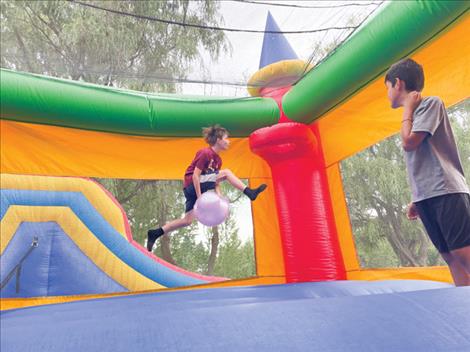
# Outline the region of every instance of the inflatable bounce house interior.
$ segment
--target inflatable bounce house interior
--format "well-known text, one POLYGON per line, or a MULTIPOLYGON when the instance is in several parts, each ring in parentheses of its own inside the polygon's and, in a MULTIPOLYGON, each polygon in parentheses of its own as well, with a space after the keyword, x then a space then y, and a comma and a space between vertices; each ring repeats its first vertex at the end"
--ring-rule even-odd
POLYGON ((389 108, 383 81, 387 68, 403 57, 413 57, 426 68, 426 94, 440 96, 448 107, 468 98, 470 70, 469 1, 394 1, 385 3, 327 58, 304 74, 305 62, 300 60, 272 16, 268 13, 259 70, 252 75, 247 86, 251 97, 239 99, 149 93, 114 88, 5 69, 1 69, 1 351, 221 351, 470 351, 470 289, 454 287, 447 267, 417 267, 380 269, 362 268, 357 258, 339 166, 342 160, 398 132, 400 122, 395 111, 389 108), (255 277, 233 280, 190 272, 158 258, 133 239, 126 213, 114 197, 92 178, 109 178, 163 180, 180 179, 187 162, 204 143, 200 137, 201 128, 218 122, 231 133, 231 148, 224 155, 224 166, 253 185, 266 182, 268 189, 252 206, 256 267, 255 277))

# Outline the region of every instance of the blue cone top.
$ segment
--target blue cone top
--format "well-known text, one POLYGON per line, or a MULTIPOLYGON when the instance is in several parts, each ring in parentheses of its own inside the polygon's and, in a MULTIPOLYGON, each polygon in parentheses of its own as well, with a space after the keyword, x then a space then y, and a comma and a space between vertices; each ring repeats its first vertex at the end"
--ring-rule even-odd
MULTIPOLYGON (((259 69, 271 64, 279 61, 286 60, 298 59, 297 55, 283 34, 269 33, 265 33, 264 36, 262 50, 260 60, 259 69)), ((279 27, 269 11, 268 12, 266 23, 265 31, 280 31, 279 27)))

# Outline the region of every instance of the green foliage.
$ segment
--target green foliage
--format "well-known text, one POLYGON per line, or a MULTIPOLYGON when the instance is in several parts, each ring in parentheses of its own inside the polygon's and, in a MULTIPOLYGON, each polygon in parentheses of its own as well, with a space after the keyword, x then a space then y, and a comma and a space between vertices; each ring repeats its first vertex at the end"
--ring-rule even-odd
POLYGON ((459 153, 461 158, 464 171, 467 181, 470 179, 470 99, 463 100, 463 102, 452 107, 448 110, 450 116, 454 134, 459 148, 459 153))
MULTIPOLYGON (((175 92, 178 88, 174 84, 175 79, 184 78, 192 63, 199 61, 202 65, 201 52, 206 51, 214 58, 230 48, 223 32, 173 25, 121 15, 87 7, 72 2, 51 0, 47 1, 0 1, 1 35, 1 67, 100 84, 144 91, 158 91, 175 92)), ((253 245, 252 241, 244 244, 237 238, 238 230, 232 218, 216 229, 201 230, 196 224, 172 233, 169 239, 157 241, 155 253, 165 259, 191 271, 234 277, 252 276, 255 272, 253 245), (210 269, 211 258, 215 261, 210 269)), ((99 179, 102 184, 115 196, 128 216, 134 239, 145 245, 147 230, 184 216, 184 199, 181 181, 163 181, 99 179)), ((90 4, 137 15, 143 15, 169 20, 211 26, 222 25, 222 18, 218 12, 219 2, 203 0, 194 1, 182 0, 166 1, 86 1, 90 4)), ((224 186, 224 191, 235 204, 246 201, 245 197, 241 198, 239 192, 230 187, 224 186)))
POLYGON ((241 242, 236 233, 227 233, 226 240, 225 238, 220 247, 220 253, 219 260, 217 261, 214 274, 217 276, 225 276, 233 278, 242 278, 256 275, 253 244, 252 240, 245 243, 241 242))
MULTIPOLYGON (((252 276, 256 274, 253 239, 249 238, 245 243, 238 237, 239 230, 234 219, 235 214, 230 214, 227 220, 217 227, 217 231, 212 228, 200 226, 195 222, 189 227, 176 230, 169 235, 169 246, 170 256, 165 256, 162 239, 157 241, 154 253, 160 257, 190 271, 205 274, 234 278, 240 278, 252 276), (213 271, 208 273, 211 251, 215 251, 215 263, 213 271), (211 245, 214 237, 217 236, 217 244, 213 249, 211 245)), ((169 180, 152 181, 140 180, 97 179, 103 186, 109 190, 123 207, 128 217, 134 239, 144 246, 148 229, 160 226, 173 219, 180 218, 184 215, 184 198, 181 181, 169 180)), ((231 201, 232 210, 238 206, 249 206, 248 198, 226 183, 222 183, 222 191, 231 201)))
MULTIPOLYGON (((356 245, 361 264, 365 267, 385 267, 439 265, 444 264, 438 253, 430 242, 420 221, 409 221, 405 215, 407 205, 410 201, 411 192, 407 182, 407 178, 400 137, 396 135, 375 145, 352 157, 343 161, 341 165, 344 185, 356 245)), ((467 179, 470 174, 470 99, 449 109, 449 114, 460 153, 462 162, 467 179)))
MULTIPOLYGON (((8 68, 112 86, 148 91, 161 91, 174 92, 175 86, 171 83, 173 78, 184 78, 192 62, 200 59, 199 52, 206 49, 216 59, 221 51, 227 50, 228 46, 223 32, 178 26, 126 16, 91 8, 65 1, 1 1, 0 6, 2 24, 1 29, 1 66, 8 68)), ((87 1, 87 3, 106 8, 138 15, 144 15, 176 21, 217 26, 223 20, 218 13, 219 3, 214 1, 176 1, 87 1)))
MULTIPOLYGON (((202 242, 198 242, 196 238, 199 232, 197 225, 193 225, 191 230, 181 229, 175 232, 170 235, 170 245, 172 256, 177 265, 190 271, 202 274, 206 274, 207 272, 209 251, 206 245, 202 242)), ((157 243, 158 246, 155 252, 159 257, 163 256, 160 243, 157 243)))

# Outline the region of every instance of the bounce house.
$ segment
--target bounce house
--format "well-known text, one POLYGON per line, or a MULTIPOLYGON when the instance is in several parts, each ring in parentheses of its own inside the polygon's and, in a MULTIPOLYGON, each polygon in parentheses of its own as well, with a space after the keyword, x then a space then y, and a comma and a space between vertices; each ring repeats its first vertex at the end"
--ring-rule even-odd
POLYGON ((439 95, 448 107, 468 98, 470 68, 469 1, 395 1, 386 4, 318 66, 306 68, 280 30, 272 16, 268 14, 259 71, 251 76, 248 87, 250 99, 212 98, 138 92, 1 69, 1 351, 161 351, 470 351, 470 287, 454 287, 447 267, 375 269, 362 268, 357 258, 339 167, 340 161, 398 132, 400 120, 387 101, 382 77, 390 65, 404 57, 413 57, 426 68, 426 95, 439 95), (251 184, 267 183, 268 188, 252 206, 257 276, 235 280, 192 273, 168 263, 150 253, 133 239, 125 212, 111 194, 90 178, 156 179, 163 180, 181 179, 187 162, 204 143, 200 137, 201 128, 218 122, 230 131, 232 147, 224 154, 224 166, 251 184))

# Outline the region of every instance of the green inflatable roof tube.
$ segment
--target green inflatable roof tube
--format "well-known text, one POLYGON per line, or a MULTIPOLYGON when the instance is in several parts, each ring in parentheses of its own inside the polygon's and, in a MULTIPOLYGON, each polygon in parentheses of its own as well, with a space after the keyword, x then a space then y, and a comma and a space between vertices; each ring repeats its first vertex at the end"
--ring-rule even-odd
POLYGON ((123 134, 147 136, 182 137, 200 137, 202 127, 218 123, 225 127, 233 137, 245 137, 257 129, 277 123, 280 113, 276 102, 270 98, 240 98, 236 99, 181 96, 166 94, 151 94, 108 87, 32 74, 1 69, 0 75, 1 85, 1 118, 9 120, 123 134))
POLYGON ((298 122, 310 123, 344 102, 372 81, 384 74, 393 63, 411 54, 464 16, 470 7, 470 1, 446 1, 421 0, 417 1, 393 1, 389 3, 367 22, 330 56, 314 68, 293 87, 283 98, 282 104, 284 113, 291 119, 298 122))

